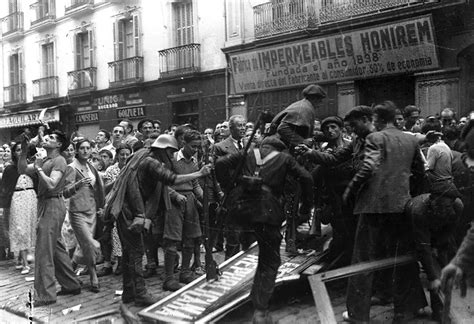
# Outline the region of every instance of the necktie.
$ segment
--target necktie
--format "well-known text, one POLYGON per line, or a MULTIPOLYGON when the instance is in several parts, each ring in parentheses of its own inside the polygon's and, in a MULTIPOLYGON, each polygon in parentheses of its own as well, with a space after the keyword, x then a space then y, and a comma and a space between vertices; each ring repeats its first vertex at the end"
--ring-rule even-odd
POLYGON ((241 142, 240 139, 237 143, 238 145, 238 149, 241 150, 243 149, 243 147, 241 142))

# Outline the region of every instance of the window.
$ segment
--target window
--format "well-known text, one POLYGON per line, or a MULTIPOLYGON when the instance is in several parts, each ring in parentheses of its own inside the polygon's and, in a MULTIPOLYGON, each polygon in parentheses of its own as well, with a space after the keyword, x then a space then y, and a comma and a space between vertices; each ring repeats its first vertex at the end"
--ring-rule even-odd
POLYGON ((138 15, 132 15, 131 17, 118 20, 114 24, 114 38, 115 60, 121 60, 132 57, 141 55, 140 37, 139 20, 138 15))
POLYGON ((54 76, 55 72, 54 63, 54 43, 49 43, 42 45, 42 77, 47 78, 45 77, 50 77, 54 76))
POLYGON ((12 55, 9 57, 9 84, 11 85, 15 85, 19 84, 23 82, 23 62, 22 64, 23 58, 23 54, 21 53, 17 53, 12 55))
POLYGON ((227 29, 228 33, 227 38, 230 39, 241 36, 240 35, 240 24, 241 14, 240 1, 236 0, 229 0, 226 2, 227 6, 226 10, 227 24, 227 29))
POLYGON ((93 43, 92 45, 93 36, 92 32, 93 31, 89 30, 84 32, 78 33, 75 36, 75 70, 79 70, 91 67, 93 67, 93 43))
POLYGON ((174 31, 175 29, 175 46, 180 46, 189 44, 194 43, 193 15, 193 8, 191 2, 181 2, 179 3, 173 3, 174 31))
POLYGON ((17 0, 9 0, 9 14, 18 12, 18 4, 17 0))
POLYGON ((5 96, 4 98, 6 103, 15 103, 24 102, 25 98, 25 87, 23 77, 23 52, 16 52, 8 57, 8 66, 9 70, 8 83, 10 85, 4 88, 5 92, 4 91, 5 96))

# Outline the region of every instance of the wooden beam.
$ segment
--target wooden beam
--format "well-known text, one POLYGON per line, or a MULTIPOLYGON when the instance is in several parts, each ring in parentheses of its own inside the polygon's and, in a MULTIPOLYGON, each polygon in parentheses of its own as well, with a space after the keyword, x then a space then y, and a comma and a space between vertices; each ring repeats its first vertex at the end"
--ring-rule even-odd
POLYGON ((324 282, 320 280, 310 280, 311 290, 312 288, 313 297, 315 301, 316 307, 320 322, 326 324, 337 324, 337 322, 334 314, 329 296, 324 282))
POLYGON ((336 280, 367 272, 372 272, 395 266, 398 266, 418 261, 413 256, 409 255, 399 256, 375 261, 360 263, 318 274, 313 275, 308 277, 319 318, 322 323, 337 324, 336 319, 328 293, 325 284, 325 282, 336 280))
POLYGON ((372 272, 395 266, 398 266, 418 261, 413 256, 409 255, 405 255, 403 256, 395 257, 373 261, 360 263, 345 267, 329 271, 322 273, 309 277, 309 281, 317 276, 320 281, 326 282, 340 279, 359 274, 367 272, 372 272))

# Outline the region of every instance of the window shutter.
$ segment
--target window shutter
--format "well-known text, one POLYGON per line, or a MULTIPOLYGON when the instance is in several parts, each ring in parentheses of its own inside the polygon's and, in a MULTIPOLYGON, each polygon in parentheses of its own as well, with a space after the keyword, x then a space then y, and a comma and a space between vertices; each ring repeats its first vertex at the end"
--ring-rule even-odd
POLYGON ((15 83, 15 55, 10 55, 9 58, 9 85, 14 85, 15 83))
POLYGON ((24 73, 23 52, 18 52, 18 77, 19 83, 24 83, 24 73))
POLYGON ((140 38, 140 34, 139 17, 138 15, 134 15, 133 18, 133 30, 134 48, 135 56, 139 56, 141 55, 140 38))
POLYGON ((113 24, 113 30, 114 48, 114 60, 118 60, 118 21, 115 21, 113 24))
POLYGON ((93 36, 94 36, 93 28, 91 28, 88 32, 89 50, 89 67, 94 67, 95 63, 94 50, 95 49, 94 44, 94 40, 93 36))
POLYGON ((117 23, 118 31, 117 39, 118 45, 118 55, 117 59, 120 60, 126 58, 125 39, 125 22, 121 20, 120 19, 117 23))
POLYGON ((77 33, 74 35, 75 43, 75 69, 78 70, 82 69, 83 68, 82 63, 83 62, 82 57, 82 40, 81 33, 77 33))

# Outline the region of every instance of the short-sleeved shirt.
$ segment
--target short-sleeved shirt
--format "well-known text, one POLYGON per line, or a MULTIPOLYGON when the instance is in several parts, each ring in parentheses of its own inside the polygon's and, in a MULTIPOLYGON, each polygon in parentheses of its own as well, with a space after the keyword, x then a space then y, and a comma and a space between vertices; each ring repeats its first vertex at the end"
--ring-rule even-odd
POLYGON ((38 190, 38 197, 46 197, 55 195, 59 194, 63 191, 64 183, 64 176, 67 165, 67 163, 64 157, 60 155, 56 156, 58 157, 50 158, 47 157, 44 161, 42 168, 45 174, 49 177, 53 171, 59 171, 63 173, 63 176, 55 188, 51 190, 47 188, 46 184, 41 180, 39 181, 38 190))
POLYGON ((452 177, 452 160, 453 156, 450 148, 442 140, 436 143, 429 147, 427 154, 427 164, 432 176, 434 181, 446 180, 450 180, 452 177))

